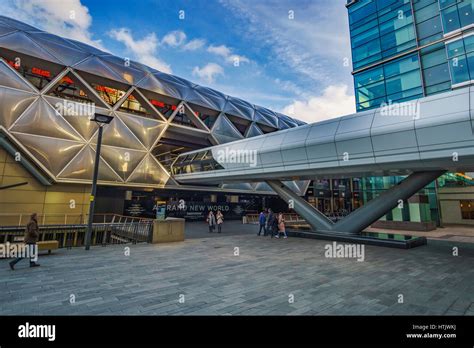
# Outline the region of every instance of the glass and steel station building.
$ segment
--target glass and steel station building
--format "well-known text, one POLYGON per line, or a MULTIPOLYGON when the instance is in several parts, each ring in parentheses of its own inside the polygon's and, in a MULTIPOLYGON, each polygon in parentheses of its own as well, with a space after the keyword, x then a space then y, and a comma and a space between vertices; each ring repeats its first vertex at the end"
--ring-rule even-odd
MULTIPOLYGON (((125 58, 117 57, 80 42, 59 37, 7 17, 0 17, 0 184, 4 186, 27 182, 27 184, 1 191, 0 208, 0 224, 19 224, 21 216, 36 211, 45 223, 83 222, 88 209, 90 190, 97 138, 97 125, 88 118, 95 112, 113 116, 113 122, 105 127, 102 143, 97 204, 97 212, 127 214, 151 214, 155 200, 175 202, 183 199, 197 207, 194 216, 199 219, 210 204, 223 206, 228 214, 238 216, 245 210, 259 210, 262 205, 262 195, 274 194, 265 183, 197 187, 180 185, 169 176, 170 167, 177 155, 184 152, 302 125, 301 121, 169 74, 164 73, 125 58)), ((303 195, 309 182, 287 182, 291 188, 303 195)), ((204 165, 208 159, 205 154, 197 160, 204 165)))
MULTIPOLYGON (((148 215, 156 199, 175 203, 181 199, 196 203, 195 217, 202 218, 203 204, 221 205, 236 217, 244 211, 255 211, 265 206, 283 210, 287 208, 265 183, 229 184, 210 186, 190 186, 176 183, 170 175, 171 165, 179 154, 305 124, 300 121, 214 90, 107 53, 77 41, 62 38, 5 17, 0 17, 0 179, 3 186, 25 181, 29 184, 3 191, 0 200, 0 213, 12 215, 36 211, 51 221, 69 216, 82 216, 87 213, 97 128, 82 108, 93 105, 95 111, 115 117, 104 133, 97 205, 98 212, 148 215)), ((389 104, 405 102, 471 85, 474 81, 474 0, 354 0, 346 3, 349 19, 356 108, 360 112, 389 104)), ((430 229, 441 223, 474 224, 474 183, 471 173, 448 173, 426 188, 401 209, 393 209, 379 224, 392 228, 430 229), (424 207, 414 211, 410 206, 424 207)), ((327 215, 345 215, 400 181, 402 177, 368 177, 286 182, 290 187, 327 215)), ((204 166, 213 159, 205 153, 199 158, 185 159, 204 166)))

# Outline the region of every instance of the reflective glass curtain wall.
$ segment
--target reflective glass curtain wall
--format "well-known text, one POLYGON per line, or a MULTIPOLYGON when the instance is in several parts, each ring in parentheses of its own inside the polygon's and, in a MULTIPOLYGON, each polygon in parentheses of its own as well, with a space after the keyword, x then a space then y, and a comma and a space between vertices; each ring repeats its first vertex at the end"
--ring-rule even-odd
POLYGON ((459 48, 454 56, 448 46, 453 36, 467 36, 469 31, 474 29, 472 11, 473 13, 474 0, 360 0, 358 1, 348 1, 348 6, 355 88, 357 110, 361 111, 378 107, 383 103, 400 102, 450 90, 458 84, 472 81, 472 51, 468 51, 471 46, 457 37, 460 42, 451 44, 459 48), (391 75, 397 71, 400 76, 391 75))

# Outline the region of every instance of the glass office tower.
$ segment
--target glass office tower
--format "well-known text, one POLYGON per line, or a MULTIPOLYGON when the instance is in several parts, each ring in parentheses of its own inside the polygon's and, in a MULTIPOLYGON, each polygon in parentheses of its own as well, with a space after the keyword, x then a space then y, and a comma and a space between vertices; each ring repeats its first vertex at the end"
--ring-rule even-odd
MULTIPOLYGON (((350 30, 354 81, 357 111, 369 110, 386 104, 403 102, 438 93, 449 91, 459 87, 474 83, 474 19, 473 14, 474 0, 353 0, 347 2, 350 30)), ((357 201, 361 204, 375 197, 382 192, 400 181, 402 177, 372 178, 354 179, 351 187, 358 188, 357 201)), ((424 214, 426 221, 440 222, 439 205, 435 183, 432 183, 419 193, 430 206, 424 214)), ((460 173, 450 173, 439 180, 440 186, 472 186, 473 181, 459 179, 467 176, 460 173)), ((402 209, 395 209, 384 218, 388 221, 413 221, 413 213, 408 204, 402 209)), ((424 221, 416 211, 417 221, 424 221)))
POLYGON ((417 98, 451 90, 472 83, 474 79, 474 19, 473 14, 474 0, 356 0, 347 2, 349 18, 357 111, 375 108, 384 103, 409 101, 417 98))

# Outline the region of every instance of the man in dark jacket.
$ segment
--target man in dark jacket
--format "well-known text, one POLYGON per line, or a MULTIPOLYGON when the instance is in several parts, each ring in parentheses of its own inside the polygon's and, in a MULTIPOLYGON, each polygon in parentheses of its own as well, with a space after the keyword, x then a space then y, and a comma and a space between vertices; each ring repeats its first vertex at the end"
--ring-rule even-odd
POLYGON ((260 226, 259 231, 257 235, 260 236, 263 228, 263 235, 265 236, 267 235, 266 224, 266 216, 264 211, 262 211, 259 216, 259 224, 260 226))
POLYGON ((274 235, 274 227, 276 220, 275 215, 274 215, 272 210, 270 208, 269 210, 267 220, 266 232, 269 233, 272 239, 274 235))
MULTIPOLYGON (((29 221, 26 227, 25 233, 24 242, 27 246, 29 252, 30 262, 30 267, 36 267, 40 265, 32 260, 33 257, 36 251, 37 253, 36 244, 39 239, 39 231, 37 219, 37 214, 33 213, 31 216, 29 221)), ((9 263, 12 270, 14 270, 14 266, 21 260, 24 258, 19 257, 9 263)))

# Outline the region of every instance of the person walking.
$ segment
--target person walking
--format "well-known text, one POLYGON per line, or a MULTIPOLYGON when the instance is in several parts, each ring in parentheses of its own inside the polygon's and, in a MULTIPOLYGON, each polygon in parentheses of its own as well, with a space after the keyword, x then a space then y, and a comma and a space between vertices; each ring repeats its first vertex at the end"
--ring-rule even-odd
POLYGON ((275 216, 275 215, 271 209, 269 209, 269 211, 267 219, 267 229, 268 233, 270 233, 271 238, 273 238, 277 229, 277 220, 275 216))
POLYGON ((285 220, 283 215, 281 212, 278 214, 277 223, 277 233, 276 238, 280 238, 280 234, 284 234, 283 235, 286 240, 287 237, 285 224, 285 220))
POLYGON ((214 231, 216 223, 216 221, 214 213, 211 211, 210 210, 208 216, 206 220, 208 224, 209 228, 209 233, 212 233, 214 231))
POLYGON ((216 216, 217 223, 218 233, 221 233, 222 229, 222 227, 224 219, 223 215, 219 209, 216 216))
MULTIPOLYGON (((27 223, 25 231, 24 243, 27 245, 30 261, 30 267, 37 267, 41 265, 32 260, 36 251, 37 254, 36 244, 39 239, 39 231, 37 219, 37 214, 33 213, 30 217, 30 221, 27 223)), ((19 257, 9 263, 11 270, 14 270, 14 266, 21 260, 23 259, 23 257, 19 257)))
POLYGON ((263 228, 263 235, 265 236, 267 235, 266 226, 266 220, 267 218, 264 211, 262 211, 259 216, 259 224, 260 226, 259 231, 257 235, 260 236, 263 228))

